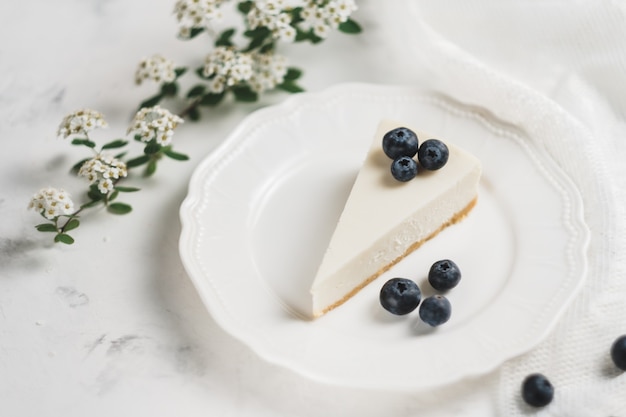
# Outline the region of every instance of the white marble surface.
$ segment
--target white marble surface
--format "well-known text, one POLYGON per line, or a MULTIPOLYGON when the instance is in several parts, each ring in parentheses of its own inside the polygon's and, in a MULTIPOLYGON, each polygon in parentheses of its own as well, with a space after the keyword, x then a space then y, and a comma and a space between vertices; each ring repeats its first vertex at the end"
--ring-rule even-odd
MULTIPOLYGON (((103 111, 110 126, 93 136, 102 140, 122 136, 136 105, 153 92, 153 86, 135 86, 132 78, 139 58, 158 52, 182 63, 201 59, 205 51, 201 41, 187 43, 177 40, 171 0, 39 0, 31 2, 1 2, 0 9, 0 135, 3 148, 0 172, 0 416, 209 415, 234 416, 262 416, 327 415, 406 415, 435 406, 434 400, 408 395, 360 392, 319 385, 260 361, 254 353, 220 329, 207 313, 183 269, 178 256, 179 210, 193 167, 253 109, 285 98, 282 94, 271 95, 258 105, 227 106, 206 115, 202 123, 182 125, 176 136, 176 149, 193 156, 190 162, 164 161, 153 180, 127 180, 143 190, 124 197, 135 209, 131 215, 116 217, 99 211, 88 213, 75 233, 75 246, 52 245, 49 236, 34 231, 39 216, 25 209, 32 194, 43 186, 63 187, 78 197, 85 185, 67 173, 68 168, 85 153, 54 136, 62 116, 83 106, 103 111)), ((301 84, 313 92, 343 81, 410 82, 415 75, 402 65, 396 33, 383 26, 374 1, 363 1, 355 18, 366 27, 365 34, 355 37, 337 34, 321 45, 284 48, 292 63, 307 69, 301 84)), ((464 406, 479 394, 463 390, 463 402, 446 406, 445 411, 464 406)), ((382 13, 394 13, 394 6, 382 13)))
MULTIPOLYGON (((110 127, 94 135, 94 139, 121 137, 137 104, 153 92, 152 86, 134 86, 133 75, 139 58, 158 52, 184 64, 201 60, 206 50, 201 41, 185 42, 175 39, 176 23, 172 15, 173 0, 36 0, 0 3, 0 139, 2 146, 0 170, 0 416, 129 416, 133 415, 304 416, 456 415, 489 417, 497 414, 498 372, 431 393, 400 394, 335 388, 308 381, 289 371, 266 364, 245 346, 221 330, 206 311, 180 263, 178 254, 179 208, 193 169, 250 111, 284 99, 284 94, 270 95, 257 104, 223 107, 206 114, 201 123, 186 123, 177 131, 175 148, 193 157, 189 162, 164 161, 153 179, 127 180, 143 190, 124 197, 134 208, 134 213, 119 218, 96 210, 87 214, 74 234, 75 246, 52 245, 49 237, 33 230, 40 218, 25 208, 32 194, 44 186, 62 187, 79 196, 85 184, 66 172, 85 153, 54 137, 59 121, 69 112, 86 106, 104 112, 110 127)), ((283 51, 294 65, 306 68, 302 84, 313 92, 341 82, 410 83, 420 79, 419 68, 408 64, 403 52, 410 47, 404 26, 395 24, 405 16, 404 1, 394 0, 381 9, 378 1, 363 0, 355 17, 366 29, 357 38, 336 33, 322 45, 286 47, 283 51)), ((445 33, 447 15, 425 8, 428 18, 445 33)), ((462 44, 462 34, 452 31, 462 44)))

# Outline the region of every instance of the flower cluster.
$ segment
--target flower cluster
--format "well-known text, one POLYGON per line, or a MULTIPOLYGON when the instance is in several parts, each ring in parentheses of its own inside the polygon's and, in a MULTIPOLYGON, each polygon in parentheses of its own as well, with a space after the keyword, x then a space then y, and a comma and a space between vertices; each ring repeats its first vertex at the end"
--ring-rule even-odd
POLYGON ((197 28, 204 28, 213 20, 219 19, 222 15, 220 10, 223 0, 178 0, 175 5, 174 12, 178 21, 181 25, 179 31, 179 36, 183 38, 187 38, 191 37, 191 30, 197 28))
POLYGON ((286 57, 273 53, 268 53, 262 54, 258 53, 254 55, 254 60, 253 75, 249 81, 249 85, 254 91, 258 93, 275 88, 277 85, 282 83, 288 70, 286 57))
POLYGON ((210 91, 214 93, 220 93, 228 87, 247 81, 253 76, 253 59, 251 53, 241 52, 232 47, 218 46, 205 58, 205 64, 203 68, 203 76, 212 78, 209 87, 210 91))
POLYGON ((41 190, 33 196, 28 206, 29 208, 38 212, 48 219, 51 220, 61 215, 71 215, 74 210, 74 204, 71 199, 69 194, 62 189, 58 189, 49 187, 41 190))
POLYGON ((256 93, 272 89, 282 82, 287 71, 287 59, 283 56, 274 53, 240 52, 233 48, 220 46, 207 56, 203 70, 203 76, 211 78, 208 89, 213 93, 221 93, 229 87, 240 84, 247 83, 256 93))
POLYGON ((107 194, 113 190, 115 186, 115 181, 119 179, 127 176, 127 168, 125 163, 109 155, 103 154, 98 154, 93 158, 84 162, 79 170, 78 175, 87 179, 90 184, 97 184, 98 190, 103 194, 107 194))
POLYGON ((127 132, 128 134, 138 138, 143 142, 149 142, 154 139, 158 145, 166 146, 170 144, 174 131, 178 124, 183 123, 183 119, 173 114, 166 109, 158 106, 152 107, 144 107, 137 112, 133 121, 127 132))
POLYGON ((291 25, 292 21, 292 16, 284 10, 283 0, 257 0, 246 16, 247 22, 249 29, 253 30, 259 27, 267 27, 272 33, 273 38, 288 42, 294 42, 296 35, 296 29, 291 25))
POLYGON ((90 109, 84 109, 72 113, 66 116, 62 121, 57 132, 57 136, 65 139, 69 137, 84 135, 85 136, 92 130, 102 127, 106 127, 107 125, 101 113, 90 109))
POLYGON ((173 61, 167 59, 160 55, 156 54, 148 58, 141 60, 135 75, 135 80, 137 84, 141 84, 145 80, 150 79, 158 83, 163 82, 169 83, 175 80, 176 75, 173 61))
POLYGON ((321 38, 326 38, 332 29, 336 29, 341 23, 346 22, 352 13, 358 9, 354 0, 334 0, 326 1, 314 0, 307 3, 300 15, 304 20, 303 25, 312 29, 314 34, 321 38))
POLYGON ((174 62, 159 54, 145 57, 135 71, 135 83, 140 84, 150 81, 160 84, 158 92, 140 103, 139 109, 127 130, 127 135, 143 145, 143 154, 127 159, 125 151, 113 156, 102 153, 125 147, 131 142, 127 138, 111 140, 96 149, 97 144, 89 137, 91 130, 108 126, 101 113, 86 108, 67 115, 58 127, 57 136, 65 139, 70 138, 72 145, 88 147, 91 155, 72 166, 71 172, 89 181, 88 200, 77 208, 65 191, 53 188, 44 188, 34 195, 28 205, 49 221, 35 226, 38 231, 55 233, 53 241, 71 245, 75 241, 68 233, 80 226, 80 216, 85 210, 102 205, 108 212, 118 215, 130 213, 133 209, 129 204, 119 201, 118 197, 141 189, 121 183, 128 174, 128 170, 144 166, 144 176, 148 177, 156 172, 158 163, 166 157, 178 161, 189 160, 188 156, 173 150, 171 144, 174 131, 186 118, 196 121, 202 117, 201 107, 214 107, 228 97, 240 102, 253 102, 259 99, 260 93, 275 89, 291 93, 305 91, 298 83, 303 71, 289 66, 286 57, 275 53, 280 42, 301 42, 320 43, 333 28, 347 34, 361 33, 361 26, 349 16, 356 10, 355 0, 239 0, 232 2, 225 0, 176 0, 173 9, 179 28, 179 37, 189 39, 204 33, 213 39, 213 49, 197 68, 175 67, 174 62), (217 33, 212 23, 222 17, 223 8, 228 2, 239 13, 246 28, 238 33, 238 28, 226 28, 217 33), (180 98, 186 105, 175 115, 158 105, 162 100, 180 98), (186 95, 181 95, 180 78, 186 73, 196 74, 202 81, 192 85, 186 95))

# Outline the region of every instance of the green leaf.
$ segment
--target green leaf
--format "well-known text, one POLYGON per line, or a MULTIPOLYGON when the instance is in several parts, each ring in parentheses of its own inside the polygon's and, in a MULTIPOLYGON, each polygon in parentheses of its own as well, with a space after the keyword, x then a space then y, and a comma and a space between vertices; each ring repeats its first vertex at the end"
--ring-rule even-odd
POLYGON ((310 42, 313 44, 316 44, 320 43, 325 39, 316 35, 315 34, 312 29, 311 30, 308 37, 310 42))
POLYGON ((187 155, 173 151, 170 147, 166 147, 164 148, 163 149, 163 153, 167 156, 175 160, 182 161, 189 160, 189 158, 187 155))
POLYGON ((146 163, 150 160, 150 157, 146 155, 142 155, 142 156, 137 157, 126 162, 127 168, 133 168, 142 165, 146 163))
POLYGON ((109 196, 108 199, 109 203, 111 201, 113 201, 118 197, 119 193, 119 191, 118 190, 114 190, 109 196))
POLYGON ((78 174, 79 171, 82 166, 86 161, 90 160, 90 158, 84 158, 78 162, 71 168, 70 172, 75 175, 78 174))
POLYGON ((145 176, 148 177, 153 175, 156 171, 157 165, 157 161, 153 159, 148 163, 148 164, 144 173, 145 176))
POLYGON ((119 186, 115 186, 115 190, 119 191, 120 192, 135 192, 140 191, 140 188, 133 187, 119 186))
POLYGON ((264 27, 259 27, 255 29, 245 32, 244 35, 252 39, 251 40, 248 46, 244 51, 251 51, 258 48, 264 44, 266 40, 271 39, 271 32, 268 28, 264 27))
POLYGON ((187 69, 186 67, 177 67, 179 68, 175 68, 175 70, 174 70, 176 78, 178 78, 184 74, 186 73, 187 69))
POLYGON ((163 98, 162 92, 154 96, 147 99, 140 103, 139 109, 143 108, 156 106, 163 98))
POLYGON ((291 25, 295 25, 303 21, 305 20, 301 17, 301 13, 303 9, 303 7, 296 7, 291 10, 291 25))
POLYGON ((55 236, 54 241, 66 244, 72 244, 74 243, 74 239, 69 235, 64 233, 60 233, 55 236))
POLYGON ((147 155, 153 155, 157 153, 161 150, 162 146, 154 141, 149 141, 151 142, 148 142, 144 149, 144 153, 147 155))
POLYGON ((196 107, 192 107, 187 113, 188 117, 193 121, 197 121, 200 120, 201 116, 201 114, 198 108, 196 107))
POLYGON ((291 93, 299 93, 305 91, 305 90, 292 81, 286 81, 276 86, 278 88, 291 93))
POLYGON ((199 27, 195 27, 191 29, 189 39, 193 39, 194 38, 205 31, 205 28, 199 27))
POLYGON ((102 150, 109 149, 113 149, 120 148, 127 145, 128 141, 121 139, 117 139, 102 146, 102 150))
POLYGON ((241 86, 232 87, 232 91, 234 95, 236 100, 242 102, 253 102, 258 100, 258 94, 252 90, 249 86, 245 85, 241 86))
POLYGON ((132 207, 129 205, 124 203, 118 202, 117 203, 113 203, 107 206, 107 211, 113 214, 122 215, 122 214, 126 214, 132 211, 132 207))
POLYGON ((75 218, 71 218, 63 227, 63 230, 66 232, 77 228, 80 224, 79 220, 75 218))
POLYGON ((198 84, 191 88, 187 94, 187 98, 194 98, 203 95, 206 90, 206 86, 201 84, 198 84))
POLYGON ((201 78, 201 79, 208 80, 213 78, 213 76, 209 77, 205 76, 204 73, 204 66, 203 66, 196 68, 195 73, 196 71, 197 76, 201 78))
POLYGON ((99 201, 103 200, 103 194, 98 191, 93 191, 91 190, 87 193, 90 200, 96 201, 100 202, 99 201))
POLYGON ((243 1, 239 3, 237 7, 240 12, 247 15, 250 11, 252 8, 254 2, 252 1, 243 1))
POLYGON ((35 226, 38 231, 43 232, 58 232, 58 230, 56 226, 54 224, 50 223, 44 223, 36 226, 35 226))
POLYGON ((319 43, 324 40, 324 39, 318 36, 314 33, 313 29, 309 29, 308 31, 304 31, 298 28, 296 28, 296 34, 295 41, 298 42, 305 41, 309 40, 312 44, 316 44, 319 43))
POLYGON ((271 52, 275 49, 275 44, 276 43, 272 42, 262 46, 259 50, 259 52, 263 54, 271 52))
POLYGON ((302 30, 298 28, 296 28, 296 35, 294 41, 296 42, 300 42, 305 41, 309 39, 309 34, 312 32, 307 32, 302 30))
POLYGON ((166 83, 162 84, 161 89, 161 94, 164 96, 169 96, 171 97, 176 95, 178 91, 178 87, 177 83, 173 82, 169 83, 166 83))
POLYGON ((89 188, 89 190, 87 193, 88 197, 92 200, 97 201, 103 200, 104 196, 99 190, 96 184, 92 184, 89 188))
POLYGON ((254 29, 247 30, 243 33, 245 37, 252 38, 256 38, 262 36, 267 36, 271 34, 271 32, 268 28, 263 26, 260 26, 254 29))
POLYGON ((324 39, 318 36, 314 33, 313 29, 309 29, 308 31, 304 31, 298 28, 296 28, 296 33, 295 42, 309 41, 313 44, 315 44, 319 43, 324 40, 324 39))
POLYGON ((344 22, 340 23, 338 29, 342 32, 348 34, 357 34, 362 32, 362 29, 360 25, 355 21, 349 18, 344 22))
POLYGON ((224 31, 223 31, 216 40, 215 42, 215 46, 232 46, 234 45, 231 39, 232 37, 235 33, 235 29, 229 29, 224 31))
POLYGON ((114 158, 118 159, 122 159, 126 154, 127 153, 126 151, 115 155, 114 158))
POLYGON ((215 106, 220 103, 225 96, 225 92, 221 92, 223 93, 207 93, 202 96, 202 98, 199 103, 202 106, 215 106))
POLYGON ((77 139, 73 139, 71 143, 73 145, 81 145, 86 146, 90 148, 94 148, 96 145, 94 142, 87 139, 81 139, 75 138, 77 139))
POLYGON ((285 73, 284 79, 287 80, 293 81, 299 79, 302 75, 302 70, 299 69, 294 67, 288 67, 286 75, 285 73))

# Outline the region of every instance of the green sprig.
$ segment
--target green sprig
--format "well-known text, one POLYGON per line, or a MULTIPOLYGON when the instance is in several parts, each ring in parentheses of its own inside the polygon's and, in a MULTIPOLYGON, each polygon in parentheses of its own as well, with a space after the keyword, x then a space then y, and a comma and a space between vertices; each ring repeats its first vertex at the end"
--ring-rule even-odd
POLYGON ((92 141, 87 138, 74 138, 71 142, 72 145, 83 146, 85 146, 93 149, 97 145, 92 141))
POLYGON ((58 216, 53 219, 48 223, 43 223, 35 226, 36 230, 40 232, 48 233, 50 232, 55 233, 54 240, 55 243, 73 244, 75 241, 75 239, 65 232, 76 229, 80 224, 79 220, 75 216, 75 214, 68 216, 58 216), (68 219, 63 226, 59 226, 58 222, 61 217, 67 217, 68 219))
MULTIPOLYGON (((165 100, 175 100, 181 97, 185 102, 184 109, 177 115, 194 121, 201 119, 201 107, 214 107, 224 102, 229 95, 237 102, 250 103, 259 100, 259 94, 245 81, 229 87, 219 93, 212 93, 208 84, 216 75, 204 76, 204 67, 200 66, 191 71, 199 80, 185 93, 181 92, 179 79, 190 70, 186 67, 174 68, 175 80, 161 83, 156 93, 140 102, 139 108, 153 107, 165 100)), ((120 194, 141 191, 136 187, 118 185, 122 179, 118 179, 114 182, 113 189, 103 194, 94 183, 86 191, 87 200, 72 214, 58 216, 34 227, 42 233, 54 233, 54 241, 70 245, 74 243, 74 238, 67 233, 78 228, 80 224, 79 215, 85 210, 104 205, 107 212, 118 215, 130 213, 133 208, 128 204, 117 200, 120 194)), ((242 46, 236 46, 236 29, 228 28, 214 36, 213 46, 226 47, 243 52, 271 53, 277 48, 277 41, 269 28, 262 26, 242 31, 242 46)), ((165 157, 178 161, 189 161, 189 156, 173 150, 171 145, 164 146, 157 143, 155 139, 144 144, 139 136, 135 136, 134 140, 143 144, 143 150, 142 154, 126 159, 126 169, 143 168, 143 176, 150 176, 155 174, 159 162, 165 157)), ((324 39, 316 35, 312 29, 304 29, 299 25, 304 22, 302 15, 303 8, 298 7, 282 10, 291 16, 291 25, 296 31, 295 42, 321 43, 324 39)), ((290 67, 285 74, 282 82, 276 86, 276 90, 292 93, 299 93, 305 90, 299 83, 303 73, 301 69, 290 67)), ((346 34, 358 34, 363 30, 359 23, 349 18, 338 26, 339 31, 346 34)), ((254 2, 249 0, 238 1, 237 7, 247 25, 247 16, 254 6, 254 2)), ((116 139, 104 144, 99 150, 119 149, 127 147, 130 141, 123 139, 116 139)), ((72 139, 71 145, 87 147, 96 152, 96 143, 86 136, 72 139)), ((195 27, 190 30, 188 39, 192 39, 203 33, 212 33, 204 27, 195 27)), ((71 172, 76 175, 90 158, 83 158, 71 167, 71 172)), ((118 159, 125 158, 127 152, 123 151, 114 157, 118 159)))

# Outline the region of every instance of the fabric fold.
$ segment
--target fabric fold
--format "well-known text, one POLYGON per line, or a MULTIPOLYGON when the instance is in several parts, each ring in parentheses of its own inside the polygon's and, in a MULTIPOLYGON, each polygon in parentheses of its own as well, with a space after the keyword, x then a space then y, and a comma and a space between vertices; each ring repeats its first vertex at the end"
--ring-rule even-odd
MULTIPOLYGON (((550 8, 552 26, 544 25, 536 32, 517 33, 527 37, 517 50, 507 50, 499 66, 469 52, 453 42, 425 20, 421 0, 408 0, 411 22, 411 38, 408 43, 415 46, 414 63, 427 73, 428 83, 433 89, 445 85, 447 91, 454 90, 455 99, 470 105, 483 107, 502 120, 525 128, 527 134, 564 170, 580 191, 584 202, 586 222, 593 233, 588 253, 589 270, 586 282, 548 337, 533 350, 504 364, 500 370, 499 415, 525 416, 531 410, 521 402, 519 392, 522 380, 528 373, 541 372, 551 379, 557 391, 552 404, 541 411, 542 415, 621 415, 626 408, 626 377, 612 369, 608 353, 612 341, 626 330, 626 277, 624 203, 624 171, 617 156, 625 154, 621 134, 625 129, 613 91, 601 92, 598 87, 606 84, 594 60, 611 57, 607 62, 622 62, 626 55, 623 43, 599 44, 612 33, 623 31, 607 21, 606 6, 573 5, 569 2, 559 2, 571 12, 560 15, 550 8), (553 45, 541 45, 542 61, 549 62, 546 50, 554 49, 551 68, 561 70, 569 59, 587 56, 594 65, 580 65, 577 69, 593 68, 598 74, 561 71, 557 86, 536 78, 543 72, 533 64, 533 36, 535 41, 558 39, 553 45), (527 63, 527 70, 523 77, 504 71, 509 64, 506 59, 527 63), (598 29, 586 42, 580 43, 581 35, 573 33, 570 39, 561 37, 586 25, 598 29), (536 86, 549 86, 548 91, 542 91, 536 86)), ((485 36, 498 36, 499 30, 513 24, 522 32, 525 20, 534 14, 529 12, 516 19, 513 13, 504 13, 505 19, 495 2, 485 1, 473 13, 500 19, 491 27, 478 29, 479 34, 466 33, 476 52, 485 46, 485 36)), ((497 51, 490 51, 484 55, 492 59, 497 51)), ((535 12, 540 15, 542 6, 535 5, 535 12)), ((450 9, 452 1, 446 1, 444 5, 450 9)))

